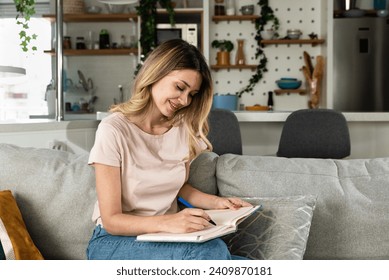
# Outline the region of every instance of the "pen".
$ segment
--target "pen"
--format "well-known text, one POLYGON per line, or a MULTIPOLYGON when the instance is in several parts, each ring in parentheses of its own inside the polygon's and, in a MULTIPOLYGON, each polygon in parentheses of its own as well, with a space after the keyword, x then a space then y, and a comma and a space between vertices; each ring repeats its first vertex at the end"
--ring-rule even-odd
MULTIPOLYGON (((184 199, 182 197, 178 197, 178 201, 186 207, 189 208, 194 208, 194 206, 192 205, 184 199)), ((210 223, 216 226, 216 223, 214 221, 210 220, 209 219, 209 223, 210 223)))

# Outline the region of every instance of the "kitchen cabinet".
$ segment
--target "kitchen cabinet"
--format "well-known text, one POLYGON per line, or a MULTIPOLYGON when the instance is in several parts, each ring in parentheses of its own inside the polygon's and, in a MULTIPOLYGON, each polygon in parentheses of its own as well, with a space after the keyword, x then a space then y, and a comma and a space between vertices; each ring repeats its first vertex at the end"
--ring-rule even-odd
MULTIPOLYGON (((129 22, 137 22, 138 18, 137 14, 133 13, 129 13, 125 14, 65 14, 63 17, 63 23, 100 23, 129 22)), ((99 49, 76 49, 64 49, 62 53, 66 56, 104 55, 123 55, 138 54, 138 48, 121 48, 99 49)), ((43 15, 43 17, 51 21, 51 22, 55 22, 55 15, 43 15)), ((55 55, 55 50, 45 50, 45 53, 55 55)))
MULTIPOLYGON (((62 19, 64 31, 62 35, 71 37, 72 44, 70 49, 63 49, 63 78, 64 82, 62 105, 65 113, 64 119, 83 119, 87 116, 92 119, 96 118, 95 112, 101 110, 106 111, 114 102, 114 100, 123 100, 130 96, 131 81, 138 62, 138 55, 139 51, 137 47, 138 35, 137 29, 138 21, 137 13, 110 14, 92 14, 84 13, 82 14, 64 14, 62 19), (99 35, 102 29, 108 30, 111 46, 116 42, 116 47, 107 48, 105 49, 95 48, 99 43, 99 35), (80 79, 78 73, 80 71, 92 81, 93 88, 86 91, 81 89, 80 79), (84 37, 86 40, 86 49, 76 49, 76 37, 84 37), (84 102, 88 103, 88 109, 83 111, 81 106, 84 102), (124 47, 119 46, 124 42, 124 47)), ((42 16, 54 24, 56 23, 56 16, 52 14, 42 16)), ((56 52, 55 49, 51 49, 43 51, 49 55, 55 56, 56 52)), ((55 62, 53 58, 53 66, 55 62)))
MULTIPOLYGON (((72 80, 74 87, 63 90, 63 102, 74 103, 80 102, 81 98, 88 100, 90 99, 89 93, 81 92, 77 73, 80 69, 87 78, 93 79, 94 91, 92 95, 98 96, 93 112, 106 111, 117 100, 127 100, 131 95, 131 90, 135 71, 140 59, 139 41, 140 25, 138 14, 134 13, 116 14, 103 13, 95 14, 64 14, 62 18, 64 32, 63 36, 71 36, 72 44, 72 49, 63 49, 63 67, 65 80, 72 80), (107 29, 110 36, 110 43, 117 42, 118 47, 106 49, 89 48, 85 49, 76 49, 75 44, 77 37, 82 36, 87 40, 90 30, 94 35, 93 43, 97 43, 101 29, 107 29), (120 48, 122 35, 126 37, 126 46, 129 41, 131 47, 120 48), (134 37, 129 40, 129 36, 134 37)), ((199 40, 205 59, 209 57, 209 13, 209 1, 192 0, 186 8, 181 7, 175 8, 175 17, 176 23, 197 23, 199 27, 199 40)), ((168 22, 168 15, 165 9, 158 9, 157 23, 163 23, 168 22)), ((79 112, 65 111, 65 119, 77 117, 79 112)), ((56 14, 49 14, 42 17, 55 24, 56 14)), ((43 51, 54 57, 56 53, 54 48, 43 51)), ((53 58, 53 68, 56 63, 53 58)))

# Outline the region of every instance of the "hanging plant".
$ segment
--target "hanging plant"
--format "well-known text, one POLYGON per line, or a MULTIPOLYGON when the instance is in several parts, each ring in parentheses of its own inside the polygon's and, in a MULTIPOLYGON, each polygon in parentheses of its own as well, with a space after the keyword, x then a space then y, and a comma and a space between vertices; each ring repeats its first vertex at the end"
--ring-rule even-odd
MULTIPOLYGON (((17 13, 16 19, 16 23, 22 27, 22 30, 18 33, 21 41, 20 45, 23 51, 25 52, 29 51, 31 40, 35 40, 38 36, 35 34, 30 34, 29 29, 29 22, 31 18, 35 13, 35 0, 14 0, 15 5, 17 13)), ((37 46, 32 46, 31 48, 33 51, 37 51, 37 46)))
POLYGON ((137 13, 140 18, 141 23, 140 28, 140 38, 139 38, 141 50, 141 56, 140 58, 141 64, 139 64, 136 70, 136 74, 147 55, 156 47, 156 30, 157 20, 156 22, 157 14, 157 4, 159 3, 162 8, 166 9, 169 19, 169 23, 173 25, 175 24, 175 17, 174 6, 171 0, 139 0, 139 6, 136 7, 137 13))
POLYGON ((255 38, 257 42, 258 46, 256 50, 255 58, 259 59, 259 63, 257 67, 256 66, 256 71, 249 80, 249 84, 244 88, 236 93, 240 98, 244 93, 248 93, 252 92, 255 86, 263 77, 264 73, 268 71, 267 66, 268 61, 263 49, 261 42, 262 40, 261 31, 263 31, 268 24, 272 22, 272 29, 275 31, 274 36, 277 37, 279 36, 278 32, 280 24, 278 19, 275 15, 273 9, 269 5, 268 0, 259 0, 258 4, 261 10, 260 17, 256 19, 255 24, 256 31, 255 38))

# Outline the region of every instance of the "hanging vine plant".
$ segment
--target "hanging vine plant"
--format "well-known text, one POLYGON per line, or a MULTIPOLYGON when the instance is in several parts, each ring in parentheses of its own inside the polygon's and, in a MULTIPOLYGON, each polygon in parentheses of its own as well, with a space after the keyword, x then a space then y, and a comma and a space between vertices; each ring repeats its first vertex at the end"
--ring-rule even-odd
POLYGON ((139 63, 135 73, 136 74, 147 56, 156 46, 156 37, 157 15, 157 4, 159 3, 162 8, 166 9, 167 13, 168 13, 169 23, 173 25, 175 24, 175 14, 173 2, 170 0, 140 0, 138 6, 136 7, 137 13, 140 18, 140 36, 139 40, 141 49, 140 65, 139 63))
MULTIPOLYGON (((21 41, 20 45, 23 51, 26 52, 29 50, 31 42, 31 40, 35 40, 38 36, 35 34, 29 34, 29 22, 31 18, 35 13, 35 0, 13 0, 17 11, 16 20, 17 25, 20 25, 22 29, 19 33, 19 36, 21 41)), ((37 46, 32 46, 31 49, 36 52, 37 46)))
POLYGON ((259 0, 258 4, 261 10, 260 17, 256 19, 255 24, 256 31, 255 38, 257 42, 258 46, 256 50, 255 58, 259 59, 259 63, 257 67, 256 66, 256 71, 249 80, 249 84, 244 88, 237 92, 238 97, 241 97, 243 93, 248 93, 252 92, 255 86, 263 77, 264 73, 268 71, 267 66, 268 61, 263 49, 261 42, 262 40, 261 31, 263 31, 268 24, 272 22, 272 28, 275 32, 275 37, 279 36, 278 32, 280 25, 278 18, 275 15, 273 9, 269 5, 269 0, 259 0))

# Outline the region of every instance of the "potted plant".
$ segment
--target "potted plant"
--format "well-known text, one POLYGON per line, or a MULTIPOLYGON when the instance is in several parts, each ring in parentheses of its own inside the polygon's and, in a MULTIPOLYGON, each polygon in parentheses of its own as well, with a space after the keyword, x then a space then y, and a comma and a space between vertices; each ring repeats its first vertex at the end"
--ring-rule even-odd
POLYGON ((217 59, 217 65, 222 66, 229 66, 230 64, 230 52, 233 50, 234 46, 232 42, 228 40, 213 40, 211 44, 213 48, 216 48, 220 50, 217 52, 217 56, 216 61, 217 59))
MULTIPOLYGON (((29 45, 31 42, 31 40, 35 40, 37 36, 36 34, 31 34, 28 32, 29 28, 29 21, 31 17, 35 14, 35 0, 13 0, 16 8, 17 13, 16 18, 16 23, 22 27, 22 29, 19 33, 20 41, 21 39, 21 44, 20 44, 23 51, 27 52, 29 49, 29 45)), ((36 46, 32 46, 31 48, 33 51, 37 50, 36 46)))

